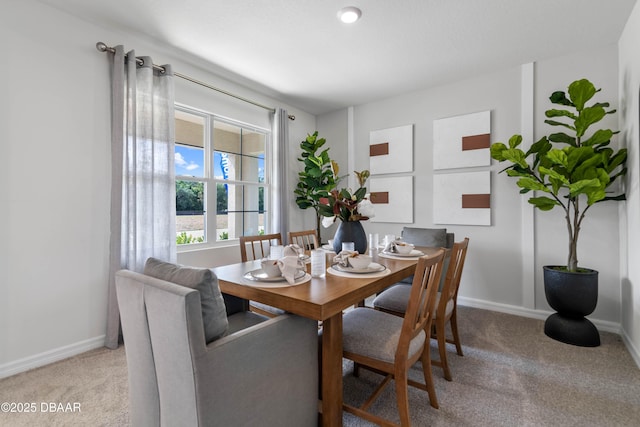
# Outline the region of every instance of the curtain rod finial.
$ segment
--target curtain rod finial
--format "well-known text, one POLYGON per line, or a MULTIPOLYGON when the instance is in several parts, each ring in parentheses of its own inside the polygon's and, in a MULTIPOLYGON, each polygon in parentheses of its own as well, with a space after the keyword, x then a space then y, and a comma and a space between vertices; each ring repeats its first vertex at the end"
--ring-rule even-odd
POLYGON ((108 49, 106 44, 102 42, 97 42, 96 45, 96 49, 101 52, 106 52, 108 49))

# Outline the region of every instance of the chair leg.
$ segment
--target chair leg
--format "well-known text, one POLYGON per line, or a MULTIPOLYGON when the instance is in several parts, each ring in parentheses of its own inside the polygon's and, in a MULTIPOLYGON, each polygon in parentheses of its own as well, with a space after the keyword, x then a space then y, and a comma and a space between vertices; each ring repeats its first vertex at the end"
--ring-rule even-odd
POLYGON ((396 390, 397 404, 400 417, 401 425, 402 427, 406 426, 410 426, 409 408, 408 395, 408 378, 406 370, 397 370, 395 373, 395 380, 396 390))
POLYGON ((457 325, 457 315, 456 317, 457 311, 455 306, 450 319, 450 322, 452 333, 454 344, 455 344, 457 353, 459 356, 463 356, 462 348, 460 342, 457 325))
POLYGON ((426 389, 428 393, 430 404, 433 408, 438 409, 439 406, 435 389, 432 375, 432 371, 430 351, 430 344, 428 339, 425 343, 425 345, 421 359, 423 373, 426 389))
POLYGON ((443 319, 436 319, 436 332, 439 352, 440 358, 440 364, 443 370, 444 378, 448 381, 452 381, 451 373, 450 372, 447 361, 446 349, 446 345, 445 328, 446 325, 443 319))

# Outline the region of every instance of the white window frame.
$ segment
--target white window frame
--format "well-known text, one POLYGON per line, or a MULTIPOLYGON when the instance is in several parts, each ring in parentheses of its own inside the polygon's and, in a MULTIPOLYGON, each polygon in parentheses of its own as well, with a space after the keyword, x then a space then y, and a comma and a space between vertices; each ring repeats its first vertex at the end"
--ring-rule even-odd
POLYGON ((192 107, 184 104, 176 103, 175 110, 199 116, 204 119, 204 170, 203 177, 197 177, 185 175, 176 175, 175 180, 193 181, 205 183, 204 205, 205 217, 204 225, 207 241, 200 243, 176 244, 177 252, 185 252, 194 250, 234 245, 238 245, 238 237, 230 238, 226 240, 218 240, 217 219, 217 184, 224 184, 255 187, 264 187, 263 201, 264 205, 264 234, 271 234, 272 214, 271 204, 272 198, 272 175, 273 165, 272 134, 271 130, 192 107), (256 182, 240 180, 222 179, 216 179, 214 175, 213 158, 213 136, 214 122, 220 122, 239 127, 245 130, 264 134, 265 138, 264 171, 264 182, 256 182))

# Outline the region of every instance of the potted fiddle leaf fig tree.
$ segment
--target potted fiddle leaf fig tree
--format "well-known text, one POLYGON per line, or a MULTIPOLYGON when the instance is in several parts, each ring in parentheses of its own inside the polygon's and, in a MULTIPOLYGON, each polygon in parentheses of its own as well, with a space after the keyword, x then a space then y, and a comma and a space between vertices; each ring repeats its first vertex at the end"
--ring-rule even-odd
POLYGON ((602 202, 625 200, 625 195, 612 184, 626 174, 627 150, 610 148, 611 138, 619 132, 604 128, 591 129, 607 115, 616 113, 607 102, 589 102, 599 90, 587 78, 571 82, 566 93, 562 91, 553 92, 549 100, 559 107, 547 110, 545 123, 560 128, 559 132, 549 134, 536 142, 525 152, 519 148, 523 138, 519 135, 513 135, 507 145, 500 142, 493 143, 490 148, 492 159, 510 164, 502 172, 517 179, 516 183, 522 194, 538 192, 527 201, 542 211, 549 211, 556 208, 564 211, 564 219, 568 233, 568 254, 566 266, 544 266, 544 278, 545 294, 550 305, 556 312, 545 321, 545 333, 552 338, 566 343, 583 346, 596 346, 600 344, 598 330, 585 317, 593 312, 597 304, 598 290, 598 271, 578 266, 578 239, 584 223, 586 213, 595 205, 602 202))
POLYGON ((294 193, 296 197, 296 203, 300 209, 314 208, 316 215, 316 229, 319 240, 320 238, 322 216, 320 212, 322 202, 326 203, 330 190, 334 188, 338 183, 338 165, 330 159, 328 152, 329 148, 323 150, 318 152, 326 142, 326 138, 318 138, 318 131, 315 131, 312 135, 307 135, 306 139, 300 142, 300 147, 302 151, 301 156, 297 159, 304 164, 304 170, 298 173, 298 182, 294 193))

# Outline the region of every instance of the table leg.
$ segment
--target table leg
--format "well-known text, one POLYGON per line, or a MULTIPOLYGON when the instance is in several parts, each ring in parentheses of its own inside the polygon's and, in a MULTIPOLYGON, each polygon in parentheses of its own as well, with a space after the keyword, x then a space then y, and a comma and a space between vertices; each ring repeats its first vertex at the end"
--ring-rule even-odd
POLYGON ((332 317, 323 321, 322 344, 322 422, 323 426, 342 426, 343 383, 342 378, 342 312, 332 317))

